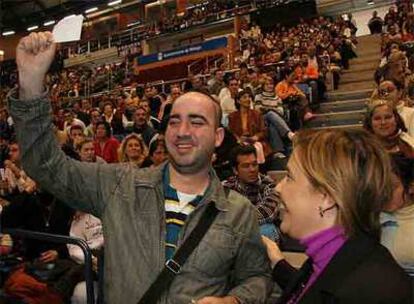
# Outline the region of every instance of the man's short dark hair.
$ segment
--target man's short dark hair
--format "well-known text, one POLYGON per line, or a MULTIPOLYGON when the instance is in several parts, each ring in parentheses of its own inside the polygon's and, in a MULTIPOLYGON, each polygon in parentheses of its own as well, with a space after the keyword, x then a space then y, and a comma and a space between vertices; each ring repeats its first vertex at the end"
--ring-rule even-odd
POLYGON ((77 130, 81 130, 83 133, 83 127, 81 125, 77 124, 72 124, 74 125, 70 126, 70 133, 72 133, 72 131, 77 130))
POLYGON ((149 156, 153 156, 156 150, 159 146, 164 146, 162 147, 166 148, 165 141, 164 139, 160 139, 158 138, 150 142, 149 147, 149 156))
POLYGON ((100 121, 96 123, 96 129, 101 125, 103 125, 105 129, 106 133, 107 138, 108 137, 111 137, 112 135, 111 125, 108 122, 104 121, 100 121))
POLYGON ((142 110, 147 114, 148 114, 147 109, 141 105, 139 105, 135 110, 134 112, 136 113, 138 110, 142 110))
POLYGON ((257 157, 257 153, 255 147, 252 145, 239 145, 232 149, 231 154, 231 163, 233 168, 237 169, 238 163, 238 156, 249 155, 254 154, 256 158, 257 157))
POLYGON ((242 96, 247 94, 252 100, 254 100, 254 96, 250 88, 245 88, 247 89, 244 89, 237 93, 236 98, 235 96, 235 101, 238 102, 239 102, 242 96))
POLYGON ((85 138, 83 139, 79 142, 77 143, 75 147, 76 151, 80 152, 83 146, 88 143, 92 143, 94 142, 92 138, 85 138))
POLYGON ((113 110, 114 106, 112 102, 110 101, 106 101, 103 106, 103 108, 104 108, 109 105, 110 105, 113 110))
POLYGON ((230 86, 229 85, 232 80, 237 80, 238 82, 238 79, 233 75, 235 74, 226 74, 224 78, 224 82, 226 86, 230 86))
POLYGON ((224 74, 223 70, 219 69, 216 69, 214 72, 214 76, 216 76, 219 72, 223 72, 224 74))

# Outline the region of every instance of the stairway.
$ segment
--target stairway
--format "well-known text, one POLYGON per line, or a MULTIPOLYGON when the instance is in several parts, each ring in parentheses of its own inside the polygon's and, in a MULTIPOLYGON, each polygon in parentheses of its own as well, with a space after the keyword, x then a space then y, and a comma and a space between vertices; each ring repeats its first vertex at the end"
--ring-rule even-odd
POLYGON ((350 66, 349 70, 343 71, 339 85, 339 89, 328 93, 328 102, 322 103, 315 119, 306 124, 307 128, 323 129, 326 128, 360 128, 364 119, 366 103, 372 92, 375 86, 374 80, 374 73, 379 64, 380 58, 380 36, 369 36, 358 37, 357 53, 358 57, 350 61, 350 66))

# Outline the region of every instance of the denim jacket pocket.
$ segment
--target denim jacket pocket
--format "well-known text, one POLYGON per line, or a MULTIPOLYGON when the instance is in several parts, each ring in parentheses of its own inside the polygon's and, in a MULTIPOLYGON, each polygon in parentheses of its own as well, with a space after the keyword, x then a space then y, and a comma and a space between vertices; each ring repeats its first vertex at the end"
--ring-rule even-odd
POLYGON ((209 276, 216 277, 227 274, 233 263, 233 258, 235 257, 237 248, 236 243, 236 238, 233 232, 228 227, 212 226, 194 251, 191 266, 196 270, 209 276))

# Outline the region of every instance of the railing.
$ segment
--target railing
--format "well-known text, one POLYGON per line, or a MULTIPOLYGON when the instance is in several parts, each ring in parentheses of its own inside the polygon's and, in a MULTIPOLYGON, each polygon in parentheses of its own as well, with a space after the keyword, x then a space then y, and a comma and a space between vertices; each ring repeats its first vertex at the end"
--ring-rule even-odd
POLYGON ((218 55, 210 57, 202 58, 193 62, 189 64, 187 68, 188 70, 188 74, 196 75, 200 74, 203 70, 208 70, 209 72, 213 66, 215 70, 216 69, 217 69, 220 63, 225 61, 225 56, 223 55, 218 55))
POLYGON ((92 269, 92 256, 91 251, 87 243, 82 239, 65 236, 39 232, 31 231, 20 229, 3 229, 1 233, 10 235, 13 237, 18 237, 50 242, 64 244, 72 244, 80 247, 84 255, 85 259, 85 278, 86 284, 87 304, 95 304, 94 289, 92 269))
MULTIPOLYGON (((138 85, 138 87, 150 86, 154 86, 158 88, 160 92, 165 92, 165 88, 169 85, 186 81, 190 79, 187 77, 185 78, 176 79, 167 81, 161 80, 138 85)), ((281 77, 282 68, 286 66, 287 62, 285 61, 280 61, 278 62, 263 64, 262 68, 263 70, 275 68, 274 69, 278 78, 282 78, 281 77)), ((119 89, 108 89, 108 90, 80 97, 92 98, 97 97, 114 92, 119 89)), ((324 63, 329 65, 330 61, 330 57, 326 55, 324 56, 318 56, 324 63)), ((197 74, 201 79, 206 80, 211 76, 211 73, 204 74, 197 74)), ((223 71, 226 73, 232 73, 236 72, 240 70, 238 67, 234 69, 230 69, 223 71)), ((133 88, 129 87, 123 87, 124 91, 128 92, 133 88)), ((218 62, 220 62, 220 59, 215 63, 218 68, 218 62)), ((254 68, 254 66, 248 66, 248 68, 254 68)), ((222 57, 222 60, 225 60, 225 57, 222 57)))
MULTIPOLYGON (((93 39, 86 41, 82 41, 75 46, 70 46, 64 49, 64 53, 69 57, 92 52, 103 49, 113 47, 123 47, 135 44, 146 38, 160 36, 166 34, 172 34, 177 32, 157 32, 154 30, 152 34, 150 29, 154 28, 153 23, 143 23, 128 29, 119 31, 100 39, 93 39)), ((228 16, 233 16, 239 13, 244 14, 249 13, 255 10, 254 4, 250 4, 210 14, 205 17, 206 21, 202 23, 186 26, 183 28, 180 27, 179 31, 187 30, 193 27, 209 23, 213 21, 228 18, 228 16)))

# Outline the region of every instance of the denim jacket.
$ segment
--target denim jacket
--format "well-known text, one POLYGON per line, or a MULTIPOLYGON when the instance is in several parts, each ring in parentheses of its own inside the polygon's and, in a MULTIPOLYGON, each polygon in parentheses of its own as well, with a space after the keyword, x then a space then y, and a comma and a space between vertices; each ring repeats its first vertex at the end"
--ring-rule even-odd
MULTIPOLYGON (((124 304, 128 303, 136 304, 165 265, 165 214, 162 181, 162 170, 165 165, 157 169, 140 169, 114 164, 83 163, 67 158, 59 148, 57 140, 53 132, 50 104, 45 94, 38 98, 26 101, 19 101, 10 94, 9 99, 9 108, 15 122, 18 142, 20 147, 23 166, 27 172, 42 188, 46 188, 60 199, 72 207, 94 215, 102 220, 105 240, 105 297, 107 303, 124 304)), ((180 274, 175 278, 168 291, 164 292, 159 303, 186 304, 206 296, 219 296, 232 295, 238 297, 242 303, 264 303, 271 290, 270 268, 266 253, 260 239, 255 210, 248 200, 232 190, 227 198, 223 189, 213 170, 211 170, 211 184, 199 206, 190 214, 181 232, 178 245, 187 237, 194 227, 208 204, 215 203, 220 212, 212 226, 182 268, 180 274)))

